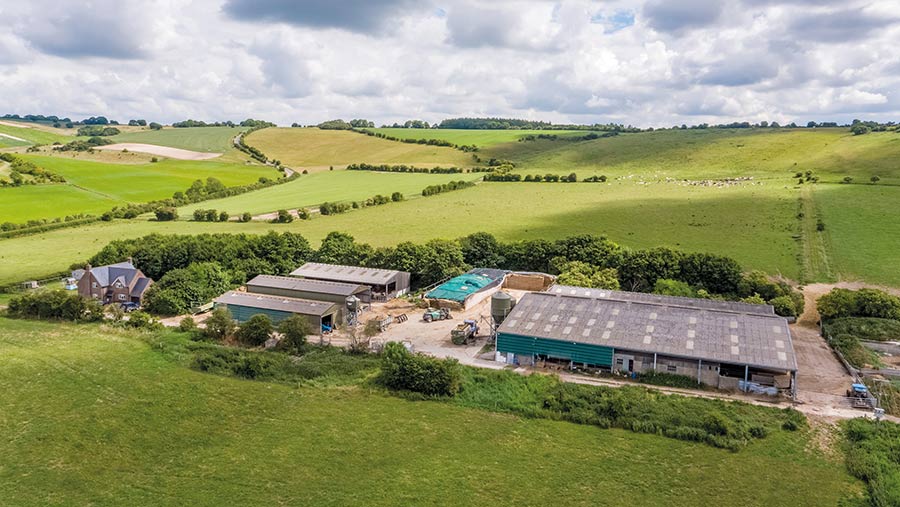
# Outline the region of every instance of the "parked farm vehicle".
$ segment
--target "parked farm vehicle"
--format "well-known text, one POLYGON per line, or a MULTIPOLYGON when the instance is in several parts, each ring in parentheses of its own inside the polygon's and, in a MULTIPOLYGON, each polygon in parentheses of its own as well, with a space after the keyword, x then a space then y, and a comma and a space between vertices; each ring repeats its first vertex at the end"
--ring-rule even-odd
POLYGON ((457 345, 462 345, 474 340, 475 336, 478 331, 478 327, 476 321, 467 319, 451 331, 451 342, 457 345))
POLYGON ((853 407, 856 408, 868 408, 872 407, 872 400, 870 399, 867 386, 863 384, 855 384, 857 383, 851 385, 851 389, 847 389, 847 396, 850 400, 853 407))
POLYGON ((448 309, 444 308, 434 309, 430 308, 423 314, 423 320, 426 322, 431 322, 436 320, 440 320, 453 319, 448 309))

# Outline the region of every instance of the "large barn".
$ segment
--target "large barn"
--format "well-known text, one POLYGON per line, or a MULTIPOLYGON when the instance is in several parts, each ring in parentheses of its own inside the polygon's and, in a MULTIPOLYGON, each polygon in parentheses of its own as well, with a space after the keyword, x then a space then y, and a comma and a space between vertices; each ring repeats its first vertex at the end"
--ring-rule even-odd
POLYGON ((251 293, 236 291, 229 291, 214 300, 215 306, 227 308, 235 320, 242 323, 248 320, 254 315, 263 314, 268 316, 275 324, 295 314, 302 315, 307 318, 314 329, 332 328, 337 322, 340 305, 334 303, 251 293))
POLYGON ((616 371, 641 373, 653 370, 692 377, 701 383, 724 389, 736 389, 774 393, 780 390, 795 394, 797 365, 787 321, 775 314, 771 306, 555 285, 547 292, 526 293, 498 328, 497 343, 498 359, 511 364, 561 363, 568 366, 581 365, 616 371))
POLYGON ((291 277, 268 275, 258 275, 246 284, 247 292, 258 294, 264 294, 289 298, 328 302, 339 305, 337 316, 337 323, 343 323, 347 312, 347 299, 353 297, 358 298, 359 302, 367 303, 371 301, 371 288, 367 286, 358 284, 314 280, 291 277))
POLYGON ((309 262, 292 272, 291 276, 305 279, 355 284, 367 286, 371 289, 373 300, 386 300, 408 293, 410 286, 410 273, 392 270, 309 262))

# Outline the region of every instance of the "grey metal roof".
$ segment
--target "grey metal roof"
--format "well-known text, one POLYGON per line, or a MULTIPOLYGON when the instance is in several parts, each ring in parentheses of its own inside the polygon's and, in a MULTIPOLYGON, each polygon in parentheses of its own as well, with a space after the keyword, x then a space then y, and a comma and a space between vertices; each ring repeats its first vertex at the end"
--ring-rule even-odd
POLYGON ((220 304, 241 306, 253 308, 274 310, 307 315, 323 316, 331 312, 337 304, 311 300, 264 295, 235 291, 229 291, 214 300, 214 302, 220 304))
MULTIPOLYGON (((128 261, 104 266, 91 267, 91 272, 101 287, 107 287, 114 284, 117 280, 126 286, 130 286, 135 277, 138 275, 139 271, 132 263, 128 261)), ((79 281, 84 275, 86 271, 82 269, 72 271, 72 277, 79 281)))
POLYGON ((625 301, 654 303, 672 306, 682 306, 692 308, 698 308, 764 315, 775 315, 774 309, 771 305, 746 303, 674 296, 669 296, 644 293, 588 288, 556 284, 547 289, 550 293, 582 297, 606 299, 625 301))
POLYGON ((254 286, 299 291, 311 293, 323 294, 341 296, 348 296, 368 290, 368 287, 359 284, 325 281, 282 276, 268 275, 258 275, 247 283, 248 290, 254 286))
POLYGON ((499 332, 573 342, 593 344, 648 353, 787 371, 795 371, 797 367, 787 320, 775 315, 739 312, 654 301, 628 300, 626 295, 616 299, 567 295, 545 292, 525 294, 499 328, 499 332))
POLYGON ((385 285, 391 282, 403 272, 391 270, 350 266, 317 263, 309 262, 292 272, 291 275, 296 277, 311 278, 324 278, 330 280, 371 285, 385 285))

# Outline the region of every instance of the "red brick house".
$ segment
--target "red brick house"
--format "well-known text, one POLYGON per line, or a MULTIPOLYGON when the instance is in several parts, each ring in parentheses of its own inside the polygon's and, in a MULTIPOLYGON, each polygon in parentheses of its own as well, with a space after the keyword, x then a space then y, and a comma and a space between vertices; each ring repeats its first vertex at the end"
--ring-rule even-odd
POLYGON ((93 267, 89 264, 82 270, 72 271, 72 277, 77 280, 77 291, 81 296, 100 300, 103 304, 131 302, 141 304, 143 296, 153 281, 136 268, 135 268, 130 259, 128 261, 107 266, 93 267))

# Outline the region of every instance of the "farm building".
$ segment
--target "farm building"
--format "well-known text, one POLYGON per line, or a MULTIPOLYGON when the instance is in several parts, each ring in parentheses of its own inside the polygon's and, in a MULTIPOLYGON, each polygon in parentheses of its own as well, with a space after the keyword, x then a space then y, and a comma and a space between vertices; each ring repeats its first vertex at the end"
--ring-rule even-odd
POLYGON ((357 284, 366 286, 371 289, 371 297, 375 300, 385 300, 405 294, 409 291, 410 283, 410 273, 406 272, 382 269, 317 263, 310 262, 293 271, 291 276, 312 280, 357 284))
POLYGON ((508 271, 494 269, 473 269, 466 273, 452 278, 444 282, 427 292, 424 297, 434 306, 464 309, 469 308, 482 301, 502 285, 508 271))
POLYGON ((246 283, 247 293, 261 294, 334 303, 340 306, 337 316, 337 322, 343 322, 345 317, 348 298, 354 297, 365 303, 371 302, 371 287, 357 284, 325 281, 270 275, 259 275, 246 283))
POLYGON ((296 314, 307 317, 314 329, 330 328, 334 326, 341 306, 335 303, 283 297, 235 291, 229 291, 214 300, 215 308, 225 307, 238 322, 244 322, 250 319, 253 315, 262 314, 266 315, 275 323, 296 314))
POLYGON ((788 390, 794 395, 797 366, 787 321, 775 314, 771 306, 562 286, 556 285, 547 292, 528 293, 522 298, 498 328, 497 343, 498 359, 512 364, 559 363, 571 366, 581 365, 631 373, 655 371, 694 377, 701 383, 724 389, 737 389, 775 394, 780 390, 788 390))

